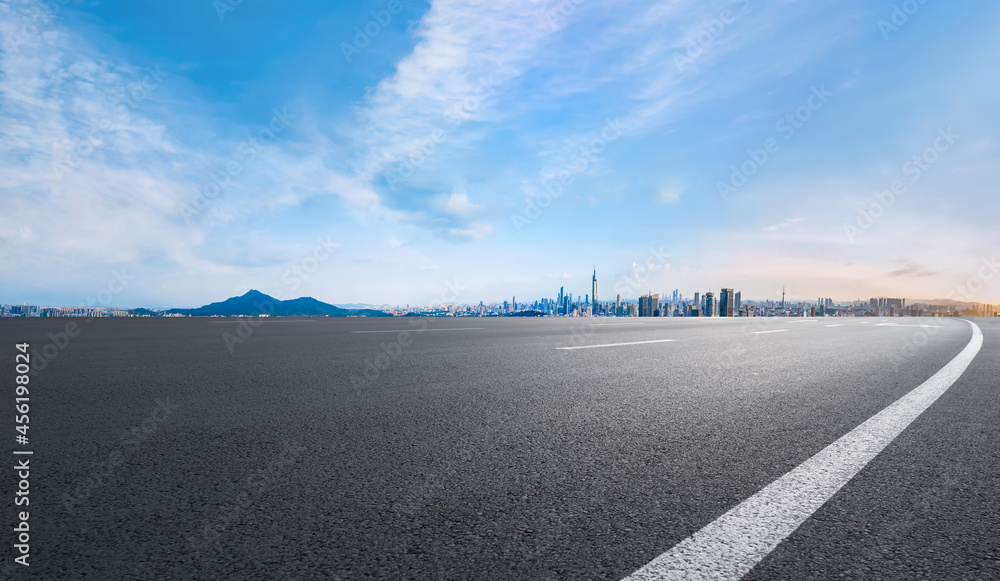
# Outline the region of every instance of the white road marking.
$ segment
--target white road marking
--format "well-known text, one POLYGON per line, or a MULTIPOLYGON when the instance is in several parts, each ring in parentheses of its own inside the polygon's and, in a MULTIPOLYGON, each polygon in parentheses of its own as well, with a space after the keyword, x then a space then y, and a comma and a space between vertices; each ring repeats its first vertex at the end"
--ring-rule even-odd
POLYGON ((832 324, 828 325, 824 325, 827 327, 836 327, 843 326, 843 324, 832 324))
POLYGON ((764 334, 781 332, 785 332, 790 331, 787 329, 782 329, 778 330, 774 330, 762 331, 752 332, 752 334, 764 334))
POLYGON ((960 378, 982 348, 983 336, 976 323, 966 321, 972 326, 973 337, 964 350, 931 378, 760 491, 632 574, 624 581, 647 581, 673 579, 738 580, 755 566, 848 482, 960 378))
POLYGON ((658 343, 671 342, 675 342, 678 340, 668 339, 663 339, 661 340, 655 340, 631 342, 608 344, 562 347, 557 347, 556 350, 572 350, 619 346, 658 343))
POLYGON ((643 323, 594 323, 593 326, 609 326, 630 325, 643 325, 643 323))
POLYGON ((408 332, 419 333, 435 331, 455 331, 476 330, 480 330, 485 328, 439 328, 435 329, 427 328, 423 329, 415 328, 410 329, 394 330, 371 330, 353 331, 351 332, 356 334, 369 333, 391 333, 408 332))
POLYGON ((792 324, 797 323, 803 323, 818 322, 817 320, 811 319, 810 320, 792 321, 787 321, 787 322, 792 324))
POLYGON ((909 324, 885 323, 879 323, 874 326, 881 327, 910 327, 933 328, 940 328, 940 325, 925 325, 917 324, 913 325, 909 324))

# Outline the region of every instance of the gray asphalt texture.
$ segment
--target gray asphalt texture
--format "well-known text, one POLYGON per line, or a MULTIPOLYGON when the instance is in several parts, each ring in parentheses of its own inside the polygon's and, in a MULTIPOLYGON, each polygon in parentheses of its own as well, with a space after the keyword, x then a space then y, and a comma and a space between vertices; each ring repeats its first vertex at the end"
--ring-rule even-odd
MULTIPOLYGON (((0 575, 28 579, 621 579, 715 519, 932 376, 969 344, 970 325, 952 319, 424 319, 271 319, 251 327, 230 319, 0 319, 0 374, 13 392, 15 342, 29 341, 38 354, 72 320, 81 328, 31 379, 31 568, 14 567, 11 530, 0 575), (572 350, 563 347, 660 339, 674 342, 572 350), (227 348, 224 333, 244 339, 227 348), (881 322, 941 327, 876 326, 881 322)), ((878 457, 750 573, 751 579, 1000 579, 1000 319, 975 319, 985 335, 984 347, 964 376, 878 457)), ((14 472, 8 471, 5 522, 15 523, 14 472)), ((12 416, 7 419, 11 449, 15 449, 12 416)))

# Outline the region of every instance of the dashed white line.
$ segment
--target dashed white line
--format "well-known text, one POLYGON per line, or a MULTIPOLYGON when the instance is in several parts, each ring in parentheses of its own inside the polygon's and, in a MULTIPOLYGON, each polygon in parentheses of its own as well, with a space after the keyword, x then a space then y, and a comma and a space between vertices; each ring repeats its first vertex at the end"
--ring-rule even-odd
POLYGON ((959 379, 979 352, 983 343, 983 334, 975 323, 966 321, 972 326, 973 337, 963 351, 931 378, 887 407, 786 474, 629 576, 625 581, 648 581, 674 579, 721 580, 738 580, 746 574, 835 494, 959 379))
POLYGON ((824 325, 827 327, 836 327, 843 326, 843 324, 832 324, 828 325, 824 325))
POLYGON ((939 325, 911 324, 884 323, 883 323, 879 323, 874 326, 881 327, 910 327, 933 328, 940 328, 939 325))
POLYGON ((415 328, 410 329, 394 330, 371 330, 353 331, 351 332, 356 334, 371 333, 394 333, 405 332, 420 333, 436 331, 436 332, 445 331, 455 331, 478 330, 485 329, 483 328, 445 328, 431 329, 427 328, 423 329, 415 328))
POLYGON ((559 347, 555 348, 558 350, 572 350, 620 346, 646 344, 670 342, 675 342, 678 340, 668 339, 664 339, 660 340, 655 340, 631 342, 609 344, 591 345, 581 346, 559 347))
POLYGON ((786 321, 791 324, 800 323, 805 323, 818 322, 817 320, 811 319, 810 320, 792 321, 786 321))
POLYGON ((772 333, 785 332, 790 331, 787 329, 779 329, 781 330, 776 330, 760 331, 752 332, 752 334, 765 334, 772 333))

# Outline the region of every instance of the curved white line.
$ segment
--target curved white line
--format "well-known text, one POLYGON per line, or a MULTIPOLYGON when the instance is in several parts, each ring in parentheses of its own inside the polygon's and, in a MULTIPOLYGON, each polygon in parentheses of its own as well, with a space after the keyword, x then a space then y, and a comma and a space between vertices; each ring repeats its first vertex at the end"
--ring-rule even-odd
POLYGON ((884 409, 780 478, 629 576, 625 581, 646 581, 674 579, 697 580, 739 580, 755 566, 849 481, 960 378, 983 346, 981 329, 973 322, 967 321, 973 328, 973 337, 964 350, 931 378, 884 409))

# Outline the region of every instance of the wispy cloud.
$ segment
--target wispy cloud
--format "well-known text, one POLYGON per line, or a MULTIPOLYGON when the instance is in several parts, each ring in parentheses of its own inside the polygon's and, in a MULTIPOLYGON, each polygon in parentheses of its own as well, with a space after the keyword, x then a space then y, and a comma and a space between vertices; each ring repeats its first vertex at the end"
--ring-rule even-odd
POLYGON ((911 277, 918 278, 935 276, 941 273, 940 271, 932 270, 911 262, 903 261, 904 265, 903 267, 890 272, 889 276, 894 278, 905 277, 911 277))
POLYGON ((660 190, 659 194, 657 196, 657 202, 661 204, 670 204, 678 202, 680 199, 680 194, 673 190, 668 188, 665 188, 660 190))
POLYGON ((801 223, 805 219, 796 217, 789 219, 782 223, 765 227, 764 231, 772 232, 776 232, 781 230, 790 228, 797 224, 801 223))

